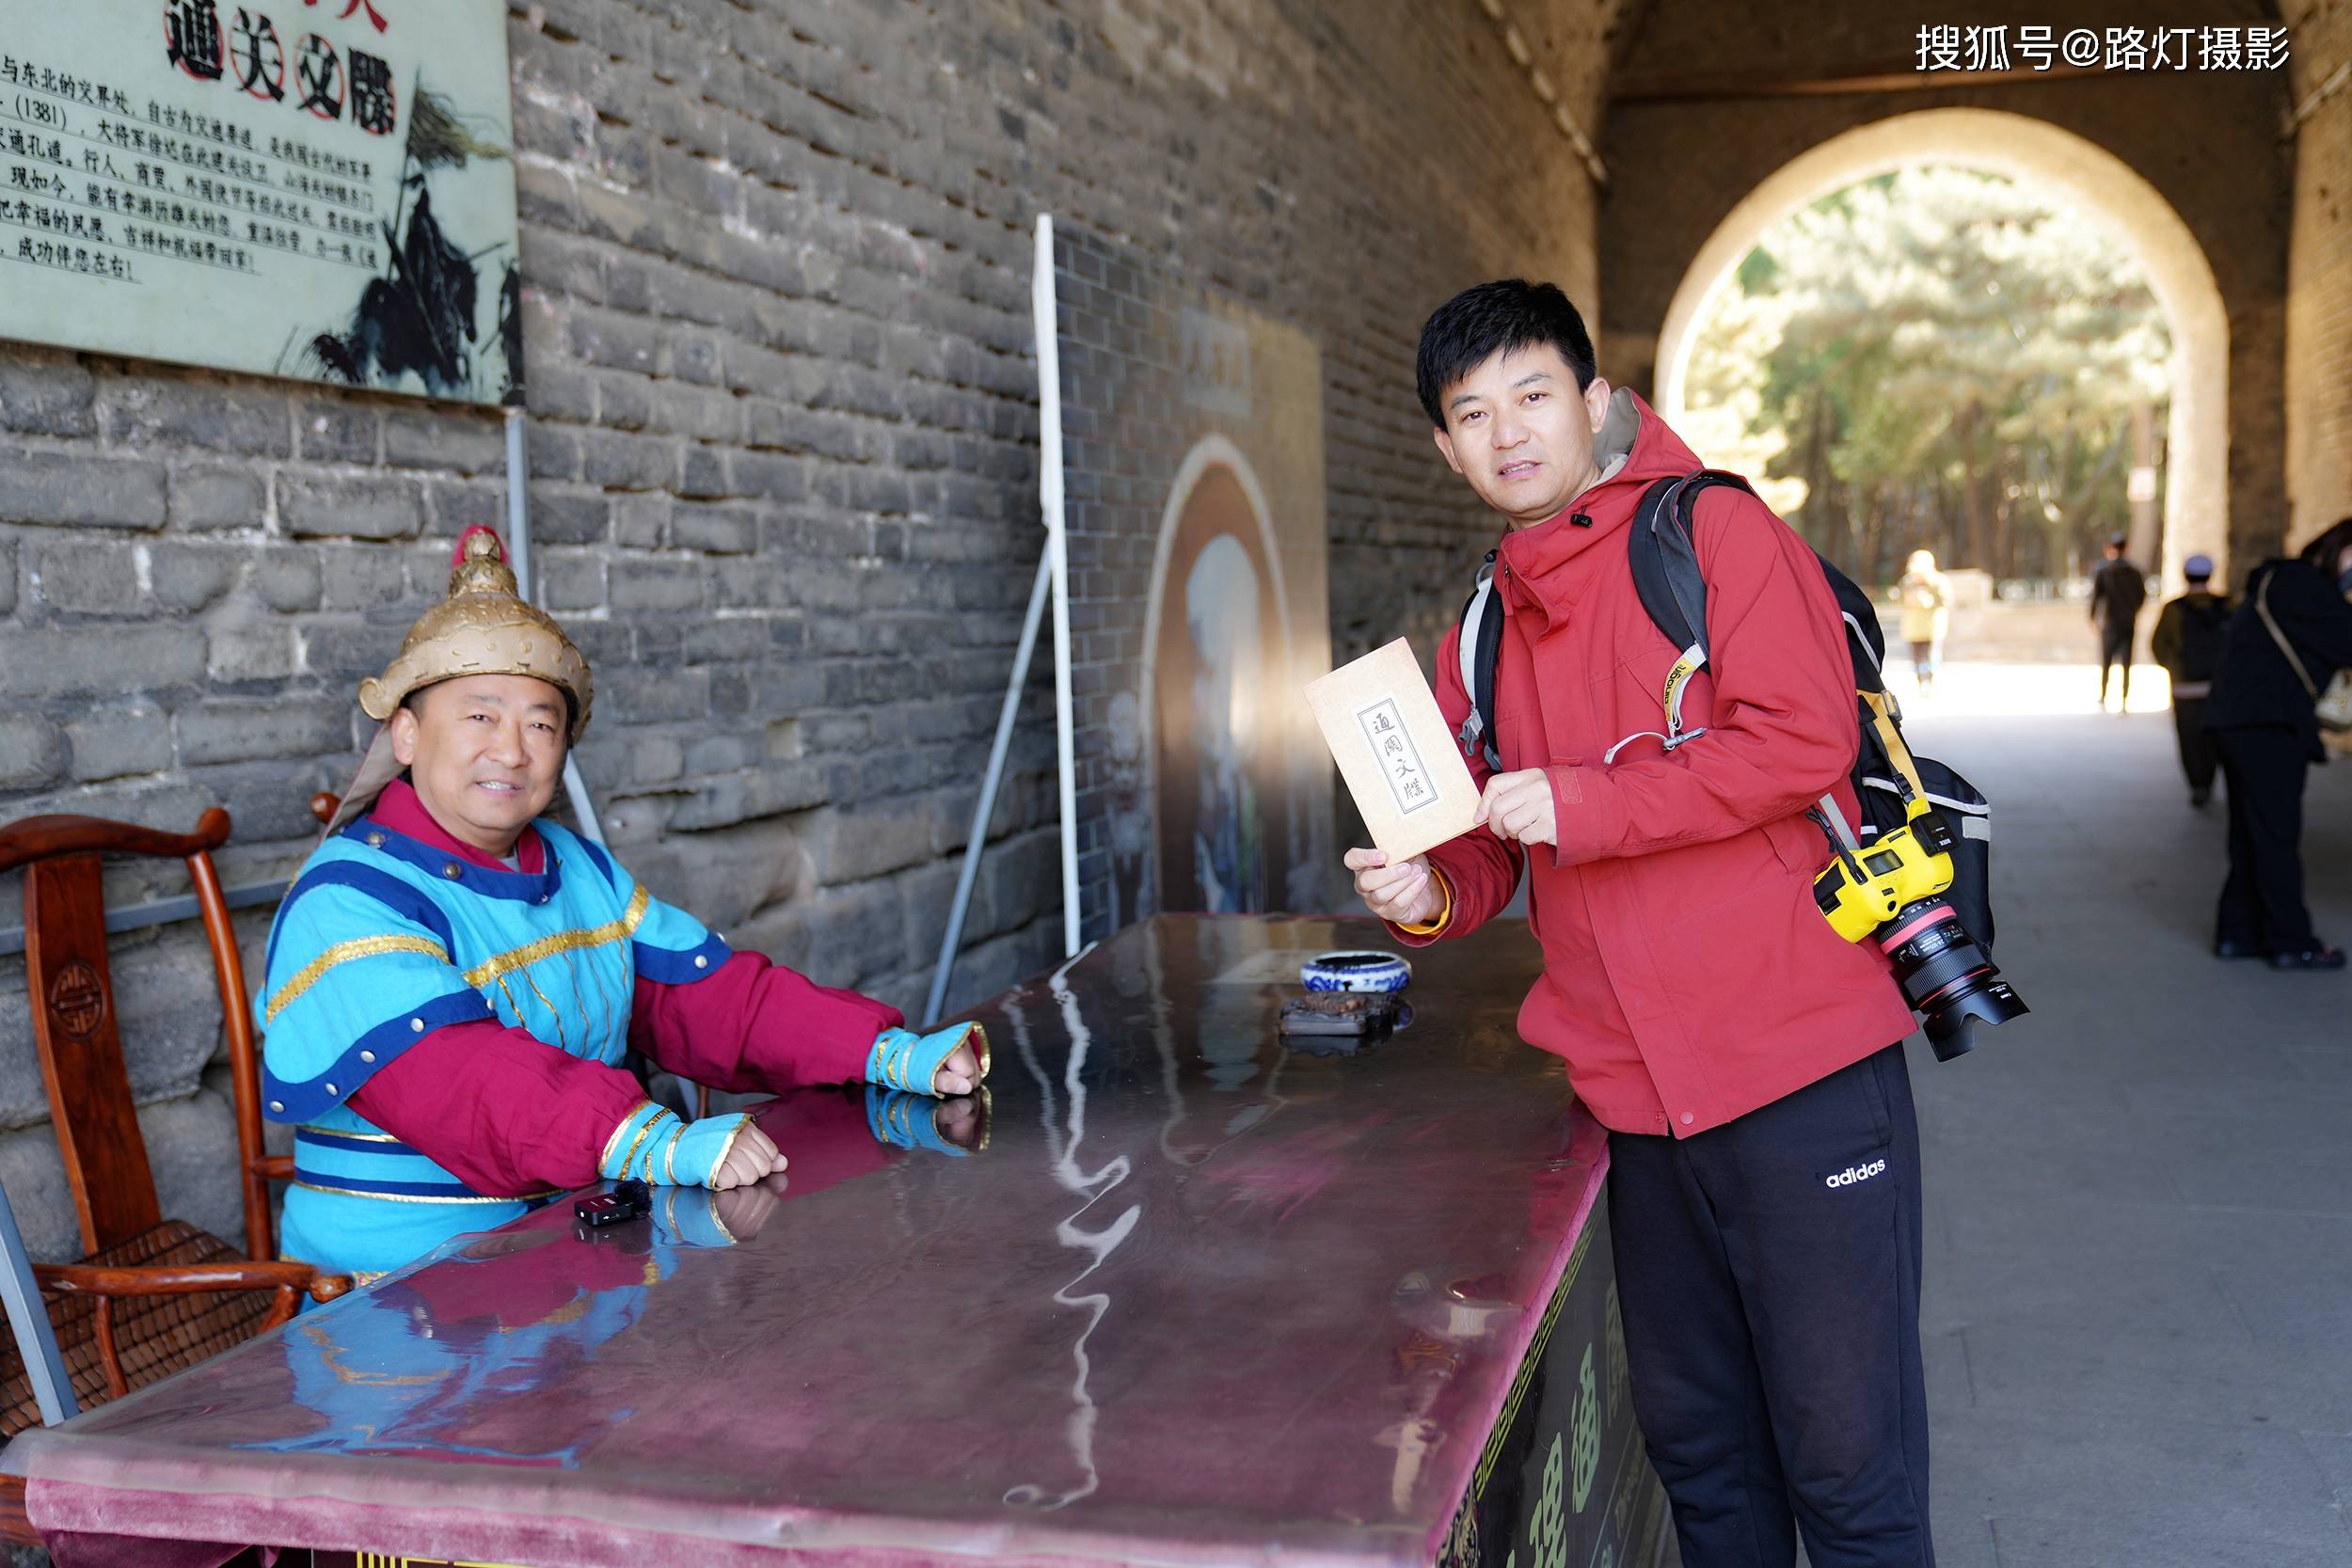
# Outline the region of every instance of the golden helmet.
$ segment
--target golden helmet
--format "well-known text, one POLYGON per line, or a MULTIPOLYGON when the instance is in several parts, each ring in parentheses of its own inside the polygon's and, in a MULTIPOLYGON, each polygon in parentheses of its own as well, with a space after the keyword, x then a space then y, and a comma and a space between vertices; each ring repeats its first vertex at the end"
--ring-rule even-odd
POLYGON ((399 654, 380 675, 361 681, 358 695, 363 712, 382 723, 415 691, 445 680, 471 674, 511 674, 535 677, 560 688, 570 700, 570 740, 576 744, 589 721, 593 691, 589 665, 554 619, 521 597, 496 531, 479 524, 465 531, 455 549, 446 599, 424 612, 408 630, 399 654))

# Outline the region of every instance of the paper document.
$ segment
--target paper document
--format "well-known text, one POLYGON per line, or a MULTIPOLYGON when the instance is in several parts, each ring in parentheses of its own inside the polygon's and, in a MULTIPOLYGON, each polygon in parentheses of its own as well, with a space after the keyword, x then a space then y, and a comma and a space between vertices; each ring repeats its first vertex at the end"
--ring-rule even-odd
POLYGON ((1308 684, 1306 694, 1336 763, 1377 847, 1396 863, 1470 830, 1479 794, 1407 641, 1401 638, 1308 684))

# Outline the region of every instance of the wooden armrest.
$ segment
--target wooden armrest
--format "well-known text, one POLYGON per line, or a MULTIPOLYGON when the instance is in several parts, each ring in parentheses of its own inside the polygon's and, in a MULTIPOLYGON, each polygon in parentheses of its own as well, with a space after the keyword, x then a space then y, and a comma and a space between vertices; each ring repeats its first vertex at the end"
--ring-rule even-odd
POLYGON ((25 1513, 25 1479, 21 1476, 0 1476, 0 1542, 20 1545, 38 1546, 42 1544, 39 1532, 31 1527, 25 1513))
POLYGON ((253 1171, 267 1180, 292 1180, 295 1168, 291 1155, 262 1155, 256 1157, 252 1164, 253 1171))
POLYGON ((324 1303, 349 1291, 353 1282, 348 1276, 323 1275, 308 1262, 241 1262, 118 1267, 44 1264, 34 1265, 35 1281, 43 1288, 64 1292, 105 1296, 131 1296, 194 1293, 240 1290, 298 1290, 324 1303))

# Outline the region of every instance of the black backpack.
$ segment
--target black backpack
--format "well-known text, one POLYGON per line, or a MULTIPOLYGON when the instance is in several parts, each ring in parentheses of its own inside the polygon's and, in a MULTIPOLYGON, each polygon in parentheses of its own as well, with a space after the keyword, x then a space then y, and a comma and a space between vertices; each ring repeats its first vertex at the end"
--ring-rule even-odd
MULTIPOLYGON (((1922 794, 1944 816, 1954 832, 1954 881, 1945 896, 1974 938, 1989 951, 1994 935, 1990 895, 1991 807, 1984 797, 1948 766, 1912 752, 1899 733, 1900 711, 1883 679, 1883 637, 1873 602, 1850 578, 1814 552, 1845 623, 1854 679, 1859 746, 1851 778, 1863 821, 1850 824, 1832 795, 1824 795, 1809 812, 1827 836, 1830 849, 1856 850, 1904 822, 1908 799, 1922 794)), ((1603 753, 1606 765, 1631 740, 1656 737, 1669 752, 1707 733, 1682 724, 1681 702, 1690 678, 1708 662, 1706 618, 1707 586, 1697 560, 1693 534, 1696 498, 1707 489, 1724 485, 1755 494, 1740 475, 1705 469, 1658 480, 1645 490, 1628 532, 1628 562, 1645 610, 1678 654, 1661 692, 1666 730, 1628 736, 1603 753)), ((1503 617, 1493 598, 1491 578, 1498 552, 1489 550, 1462 613, 1456 640, 1462 678, 1472 705, 1457 737, 1466 755, 1500 769, 1493 718, 1494 688, 1503 617)))

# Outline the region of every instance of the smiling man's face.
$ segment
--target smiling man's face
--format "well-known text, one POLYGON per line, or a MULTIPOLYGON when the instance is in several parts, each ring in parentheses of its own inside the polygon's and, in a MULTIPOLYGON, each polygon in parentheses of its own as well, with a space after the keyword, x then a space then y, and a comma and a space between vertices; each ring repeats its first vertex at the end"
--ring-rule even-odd
POLYGON ((523 829, 548 807, 560 778, 566 750, 569 716, 564 693, 548 682, 522 675, 485 674, 454 678, 428 688, 392 715, 392 748, 425 807, 443 829, 461 841, 494 856, 509 856, 523 829))
POLYGON ((1562 512, 1597 476, 1592 443, 1606 418, 1611 390, 1597 376, 1580 393, 1574 372, 1555 347, 1545 343, 1494 354, 1445 390, 1442 404, 1445 425, 1435 433, 1436 443, 1454 471, 1463 475, 1482 499, 1518 530, 1541 523, 1562 512))

